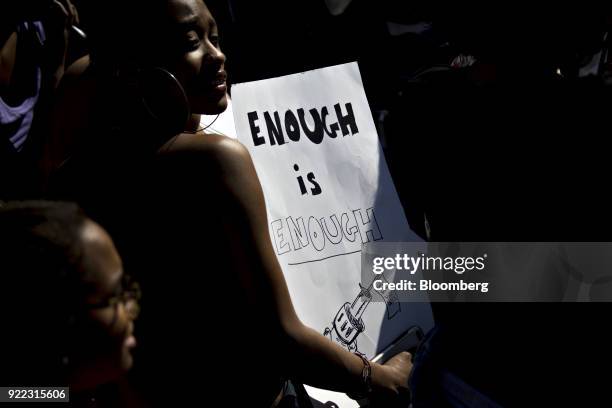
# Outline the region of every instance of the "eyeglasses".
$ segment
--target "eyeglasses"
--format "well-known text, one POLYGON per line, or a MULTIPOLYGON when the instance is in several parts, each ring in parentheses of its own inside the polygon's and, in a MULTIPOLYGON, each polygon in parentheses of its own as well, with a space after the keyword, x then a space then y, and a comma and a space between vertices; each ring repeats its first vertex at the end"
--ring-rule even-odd
POLYGON ((141 291, 139 283, 135 281, 127 274, 123 274, 121 282, 116 294, 100 302, 92 304, 88 304, 87 307, 90 310, 109 308, 114 308, 117 312, 119 304, 123 304, 126 308, 127 313, 132 320, 136 319, 141 311, 138 303, 141 297, 141 291))

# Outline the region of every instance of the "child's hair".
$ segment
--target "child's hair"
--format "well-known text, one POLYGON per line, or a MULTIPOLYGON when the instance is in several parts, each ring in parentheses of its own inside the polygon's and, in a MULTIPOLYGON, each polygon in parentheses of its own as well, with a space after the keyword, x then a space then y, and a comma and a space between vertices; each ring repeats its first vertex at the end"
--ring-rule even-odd
POLYGON ((82 284, 81 255, 82 251, 80 231, 87 219, 77 205, 69 203, 37 201, 0 203, 0 313, 4 344, 1 358, 0 383, 10 385, 41 384, 45 381, 57 384, 61 383, 64 374, 62 370, 68 350, 72 346, 70 336, 86 291, 82 284))

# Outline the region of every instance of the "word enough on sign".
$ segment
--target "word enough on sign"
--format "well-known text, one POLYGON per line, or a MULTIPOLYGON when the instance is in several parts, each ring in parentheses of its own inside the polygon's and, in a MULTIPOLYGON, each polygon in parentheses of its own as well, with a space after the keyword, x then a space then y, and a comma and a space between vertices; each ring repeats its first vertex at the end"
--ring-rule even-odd
MULTIPOLYGON (((308 111, 313 121, 312 129, 308 126, 305 109, 301 108, 294 113, 291 109, 285 110, 283 122, 278 111, 270 112, 264 110, 263 115, 270 145, 282 145, 286 143, 285 134, 290 141, 298 142, 302 136, 302 132, 313 144, 320 144, 326 135, 332 138, 336 138, 339 131, 345 136, 359 133, 351 102, 345 104, 346 115, 343 111, 339 102, 333 106, 337 121, 328 125, 326 120, 330 113, 326 105, 320 109, 313 108, 308 111)), ((266 141, 265 137, 260 135, 261 130, 257 123, 260 117, 257 111, 250 111, 247 115, 254 147, 265 145, 266 141)))

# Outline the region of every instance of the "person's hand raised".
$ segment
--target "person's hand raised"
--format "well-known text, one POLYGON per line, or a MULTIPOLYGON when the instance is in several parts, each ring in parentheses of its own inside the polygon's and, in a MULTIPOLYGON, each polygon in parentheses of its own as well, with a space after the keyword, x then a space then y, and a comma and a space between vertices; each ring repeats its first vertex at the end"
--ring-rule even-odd
POLYGON ((77 10, 70 0, 53 0, 48 13, 44 21, 45 32, 47 37, 45 47, 45 66, 54 77, 56 86, 59 81, 63 73, 65 67, 70 35, 70 30, 71 26, 79 23, 79 18, 77 10))

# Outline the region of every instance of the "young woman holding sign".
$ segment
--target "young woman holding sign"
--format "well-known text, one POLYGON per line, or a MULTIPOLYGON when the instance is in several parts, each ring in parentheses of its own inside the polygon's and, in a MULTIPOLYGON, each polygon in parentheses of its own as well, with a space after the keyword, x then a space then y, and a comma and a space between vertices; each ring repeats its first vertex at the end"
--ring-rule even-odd
POLYGON ((219 29, 205 4, 201 0, 101 1, 90 10, 89 32, 92 64, 72 83, 66 84, 64 101, 58 105, 58 118, 74 105, 86 112, 80 120, 58 126, 61 136, 73 141, 70 154, 55 158, 63 164, 52 177, 52 191, 64 198, 75 199, 114 236, 128 269, 137 274, 143 289, 142 314, 139 329, 140 346, 135 357, 135 380, 152 401, 207 401, 213 393, 233 402, 265 407, 279 399, 283 381, 288 378, 322 388, 394 399, 406 388, 412 364, 409 353, 400 354, 384 365, 370 363, 351 353, 301 323, 294 310, 281 268, 271 245, 262 190, 248 152, 238 141, 207 133, 199 126, 200 114, 220 114, 227 106, 226 59, 219 46, 219 29))

